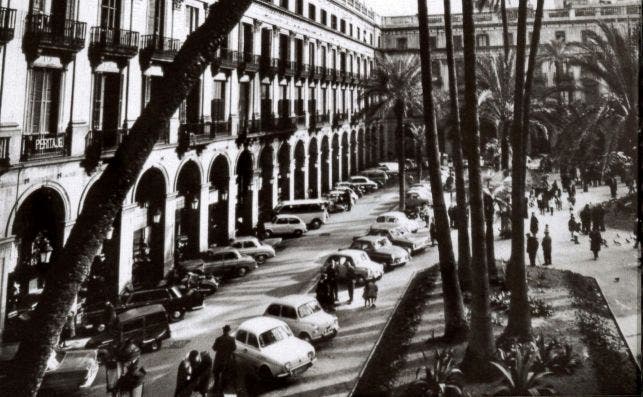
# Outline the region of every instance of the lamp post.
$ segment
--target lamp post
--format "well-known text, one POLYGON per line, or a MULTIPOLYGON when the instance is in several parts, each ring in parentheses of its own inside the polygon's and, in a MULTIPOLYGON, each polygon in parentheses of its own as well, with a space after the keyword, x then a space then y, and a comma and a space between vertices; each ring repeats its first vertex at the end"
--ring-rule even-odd
POLYGON ((157 208, 154 213, 152 219, 154 224, 158 224, 160 222, 162 214, 162 212, 160 208, 157 208))
POLYGON ((39 248, 40 262, 44 264, 49 263, 53 250, 53 249, 49 241, 46 237, 44 237, 39 248))

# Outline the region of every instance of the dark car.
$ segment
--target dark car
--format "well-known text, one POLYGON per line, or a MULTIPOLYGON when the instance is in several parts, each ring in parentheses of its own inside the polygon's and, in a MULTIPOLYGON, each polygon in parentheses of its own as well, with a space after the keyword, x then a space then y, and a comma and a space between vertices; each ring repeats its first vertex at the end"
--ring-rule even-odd
POLYGON ((250 256, 241 254, 237 249, 231 248, 221 248, 213 247, 201 255, 201 260, 197 261, 184 261, 178 264, 183 270, 195 272, 202 272, 203 274, 226 278, 246 275, 250 271, 258 267, 257 262, 250 256))
POLYGON ((368 235, 377 236, 382 236, 386 237, 395 245, 404 248, 410 253, 414 253, 426 249, 429 244, 429 239, 425 237, 421 237, 413 234, 403 227, 389 228, 376 228, 374 227, 369 230, 368 235))
POLYGON ((161 288, 144 289, 125 293, 121 297, 121 302, 116 311, 120 311, 157 304, 161 304, 166 309, 171 321, 177 321, 183 318, 186 311, 201 308, 203 307, 203 295, 194 289, 183 295, 177 287, 159 287, 161 288))
POLYGON ((393 266, 401 266, 406 264, 410 259, 407 251, 400 247, 392 245, 390 241, 386 237, 380 236, 362 236, 354 239, 349 249, 356 249, 365 251, 371 260, 383 264, 386 271, 393 266))

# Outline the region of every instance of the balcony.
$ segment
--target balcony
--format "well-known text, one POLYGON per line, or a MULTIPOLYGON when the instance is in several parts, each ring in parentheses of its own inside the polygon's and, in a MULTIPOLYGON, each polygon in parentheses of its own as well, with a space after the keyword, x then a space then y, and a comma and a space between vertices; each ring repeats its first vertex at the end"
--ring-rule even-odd
POLYGON ((64 132, 57 134, 27 134, 22 136, 22 160, 24 161, 63 156, 67 154, 67 136, 64 132))
POLYGON ((338 82, 341 83, 349 83, 348 73, 345 71, 341 70, 339 71, 338 72, 338 82))
POLYGON ((280 59, 278 63, 278 71, 279 75, 287 77, 293 77, 295 73, 295 62, 288 61, 282 60, 280 59))
POLYGON ((333 128, 337 128, 344 124, 348 119, 348 113, 344 112, 336 112, 335 114, 334 112, 333 123, 333 128))
POLYGON ((318 81, 324 78, 324 68, 323 68, 319 66, 315 66, 313 70, 312 71, 312 78, 317 81, 318 81))
POLYGON ((3 45, 10 41, 14 38, 15 23, 16 17, 16 10, 10 8, 0 7, 0 45, 3 45))
POLYGON ((219 69, 232 70, 238 68, 240 64, 241 58, 240 53, 236 51, 232 51, 227 49, 220 49, 212 64, 213 73, 218 73, 219 69))
POLYGON ((181 146, 188 147, 203 145, 213 139, 210 134, 210 123, 195 122, 197 123, 182 123, 179 128, 179 141, 181 146))
POLYGON ((264 77, 269 77, 271 80, 275 75, 279 67, 279 61, 277 58, 273 58, 265 56, 260 56, 260 74, 264 77))
POLYGON ((260 65, 260 56, 252 53, 247 52, 241 54, 241 61, 239 65, 239 69, 248 72, 254 73, 259 71, 260 65))
POLYGON ((269 130, 268 127, 273 125, 272 120, 275 118, 270 115, 264 115, 261 119, 257 119, 253 116, 251 119, 245 118, 241 118, 239 121, 239 135, 246 136, 259 133, 263 130, 269 130))
POLYGON ((153 35, 142 35, 140 55, 141 60, 146 64, 148 64, 154 61, 161 62, 171 62, 178 52, 181 46, 181 41, 177 39, 151 34, 153 35))
POLYGON ((333 80, 334 73, 334 69, 328 68, 323 68, 324 70, 324 77, 325 81, 330 82, 333 80))
POLYGON ((328 112, 320 114, 318 114, 316 116, 316 123, 319 125, 328 125, 330 121, 330 113, 328 112))
POLYGON ((302 62, 295 62, 294 64, 295 76, 297 79, 301 79, 303 80, 309 77, 309 65, 301 63, 302 62))
POLYGON ((68 19, 60 20, 49 15, 41 14, 29 14, 26 18, 26 23, 24 37, 24 44, 25 52, 34 58, 44 52, 57 54, 65 57, 66 62, 71 61, 71 56, 79 51, 85 46, 86 28, 86 23, 68 19))
POLYGON ((278 133, 287 133, 294 132, 297 127, 297 118, 283 115, 275 119, 274 131, 278 133))
POLYGON ((101 152, 104 151, 115 150, 127 134, 127 129, 103 130, 94 129, 89 131, 86 137, 86 147, 91 147, 101 152))
POLYGON ((210 128, 210 135, 215 139, 231 136, 231 128, 232 124, 231 119, 226 120, 212 120, 210 128))
POLYGON ((121 60, 126 60, 132 58, 138 52, 139 34, 138 32, 121 29, 106 28, 100 27, 92 27, 90 33, 90 40, 89 55, 92 60, 99 62, 106 58, 121 60))

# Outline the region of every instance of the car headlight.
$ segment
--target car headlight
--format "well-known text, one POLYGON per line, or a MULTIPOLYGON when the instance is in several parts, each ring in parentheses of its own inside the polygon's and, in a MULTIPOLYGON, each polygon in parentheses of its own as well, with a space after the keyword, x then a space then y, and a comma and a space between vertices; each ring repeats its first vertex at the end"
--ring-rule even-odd
POLYGON ((292 367, 292 363, 290 362, 286 362, 284 366, 286 370, 290 370, 292 367))

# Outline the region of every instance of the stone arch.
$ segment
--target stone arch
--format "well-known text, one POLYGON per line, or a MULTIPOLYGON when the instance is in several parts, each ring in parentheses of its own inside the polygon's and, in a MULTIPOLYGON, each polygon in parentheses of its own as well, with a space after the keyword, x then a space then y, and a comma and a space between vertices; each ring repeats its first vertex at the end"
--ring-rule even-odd
POLYGON ((331 168, 331 164, 332 160, 330 152, 330 139, 327 135, 323 135, 321 139, 321 157, 320 161, 321 169, 321 193, 324 194, 329 191, 329 184, 331 168))
POLYGON ((308 184, 309 198, 316 198, 320 196, 319 192, 318 179, 320 170, 319 167, 319 150, 316 136, 312 136, 309 141, 308 146, 308 184))
POLYGON ((203 167, 200 161, 195 158, 189 157, 183 159, 177 168, 177 172, 174 176, 174 179, 172 187, 175 192, 178 190, 179 176, 186 166, 187 166, 191 163, 195 165, 199 172, 200 180, 200 184, 205 183, 205 175, 203 167))
POLYGON ((252 187, 254 175, 255 157, 252 151, 246 148, 238 154, 236 163, 235 172, 237 183, 237 201, 236 214, 237 218, 236 222, 237 230, 243 234, 250 234, 254 226, 252 214, 253 212, 253 194, 252 187))
POLYGON ((229 210, 229 202, 231 170, 229 159, 224 153, 217 153, 213 159, 210 165, 208 177, 210 188, 208 207, 208 245, 215 244, 225 244, 228 240, 229 210))
POLYGON ((174 186, 170 182, 169 174, 166 168, 161 164, 154 164, 141 171, 136 182, 131 190, 132 192, 131 203, 135 203, 136 201, 135 193, 137 190, 143 175, 148 171, 152 169, 157 170, 163 177, 165 187, 174 186))
POLYGON ((69 195, 64 187, 60 183, 53 181, 44 181, 44 182, 32 185, 23 192, 18 199, 11 210, 5 231, 7 237, 11 235, 11 231, 14 225, 17 212, 26 199, 34 192, 42 188, 47 188, 52 189, 58 193, 62 199, 64 208, 65 217, 64 221, 67 222, 71 221, 71 201, 69 195))
POLYGON ((293 157, 294 157, 295 166, 294 171, 294 199, 304 199, 307 193, 306 190, 307 181, 306 180, 306 169, 307 165, 306 156, 306 146, 303 140, 298 140, 295 144, 293 157))

